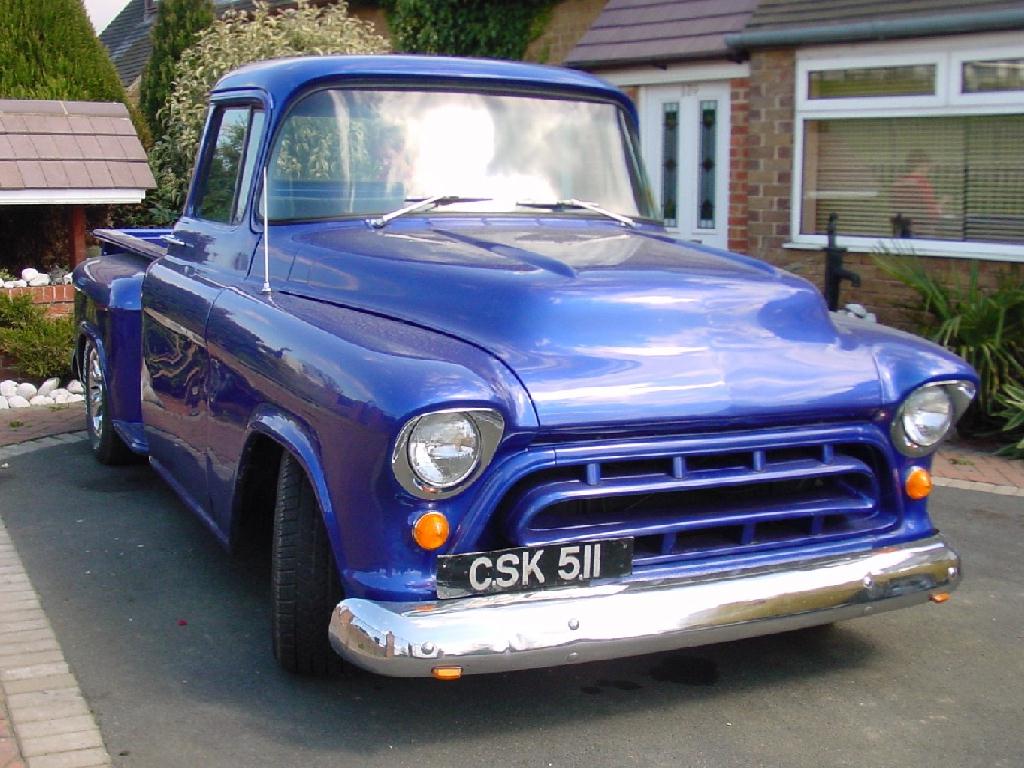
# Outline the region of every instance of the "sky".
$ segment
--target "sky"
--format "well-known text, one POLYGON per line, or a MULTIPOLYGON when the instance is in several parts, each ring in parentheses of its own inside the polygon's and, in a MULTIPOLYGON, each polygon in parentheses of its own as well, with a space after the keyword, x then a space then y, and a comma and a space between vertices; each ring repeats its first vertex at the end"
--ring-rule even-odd
POLYGON ((127 3, 129 0, 83 0, 97 34, 103 30, 107 25, 127 3))

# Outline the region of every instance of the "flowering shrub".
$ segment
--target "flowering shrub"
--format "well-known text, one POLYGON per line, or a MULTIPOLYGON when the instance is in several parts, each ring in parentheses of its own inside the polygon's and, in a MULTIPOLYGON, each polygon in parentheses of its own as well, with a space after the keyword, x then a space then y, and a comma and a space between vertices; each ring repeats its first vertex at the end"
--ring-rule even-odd
POLYGON ((173 89, 159 115, 167 131, 157 140, 150 158, 158 180, 154 218, 170 222, 181 211, 203 127, 208 93, 223 75, 245 64, 263 60, 291 56, 335 54, 369 54, 387 52, 387 41, 375 32, 372 24, 349 16, 346 2, 322 7, 311 6, 307 0, 299 0, 297 7, 272 13, 265 2, 258 2, 252 12, 229 11, 219 20, 199 34, 196 44, 185 51, 177 65, 173 89))

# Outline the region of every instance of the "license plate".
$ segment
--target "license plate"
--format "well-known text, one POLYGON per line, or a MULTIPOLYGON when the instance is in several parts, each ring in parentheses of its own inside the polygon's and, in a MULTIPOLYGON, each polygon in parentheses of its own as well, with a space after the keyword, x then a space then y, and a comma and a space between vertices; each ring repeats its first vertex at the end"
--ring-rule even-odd
POLYGON ((439 556, 436 581, 438 597, 442 599, 468 596, 533 590, 585 584, 596 579, 613 578, 630 574, 632 569, 633 538, 618 539, 509 549, 487 552, 439 556))

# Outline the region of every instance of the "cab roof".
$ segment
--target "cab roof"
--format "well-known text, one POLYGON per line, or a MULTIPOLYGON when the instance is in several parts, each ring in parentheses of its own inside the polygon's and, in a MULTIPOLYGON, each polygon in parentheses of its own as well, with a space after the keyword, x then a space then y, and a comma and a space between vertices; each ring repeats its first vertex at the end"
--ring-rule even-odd
POLYGON ((247 89, 257 89, 267 92, 275 106, 284 104, 295 94, 313 86, 350 81, 362 83, 448 85, 466 87, 475 83, 485 87, 558 93, 577 92, 582 96, 614 100, 623 105, 635 122, 635 108, 627 96, 611 84, 583 72, 534 64, 498 60, 406 55, 337 55, 297 57, 271 60, 245 66, 225 75, 213 89, 214 94, 247 89))

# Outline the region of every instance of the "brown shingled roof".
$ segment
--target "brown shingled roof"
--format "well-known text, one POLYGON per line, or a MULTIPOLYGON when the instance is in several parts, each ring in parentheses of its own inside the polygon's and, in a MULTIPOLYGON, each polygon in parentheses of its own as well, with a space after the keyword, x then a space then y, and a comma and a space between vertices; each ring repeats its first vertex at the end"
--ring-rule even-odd
POLYGON ((761 0, 747 26, 745 31, 759 31, 808 27, 830 24, 842 24, 903 18, 915 18, 960 13, 976 13, 1017 8, 1021 6, 1020 0, 831 0, 827 3, 820 0, 761 0))
POLYGON ((95 202, 130 202, 138 200, 142 191, 156 186, 143 149, 124 105, 119 103, 23 100, 0 100, 0 204, 12 202, 33 202, 24 192, 35 190, 45 193, 47 202, 93 202, 83 198, 82 190, 106 190, 106 197, 95 202), (69 190, 68 200, 59 199, 60 190, 69 190))
POLYGON ((564 63, 570 67, 597 69, 634 64, 659 64, 684 60, 725 58, 731 54, 724 41, 725 35, 741 31, 757 4, 757 0, 610 0, 595 22, 579 41, 564 63))

